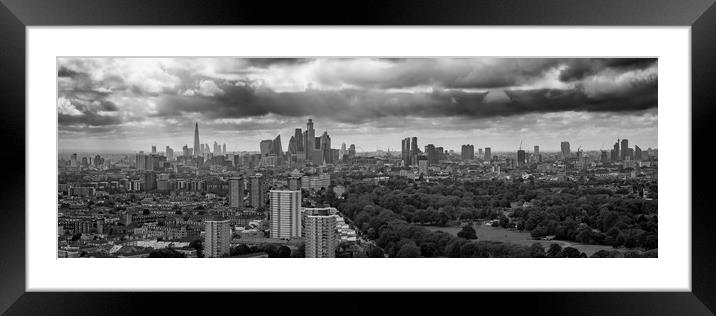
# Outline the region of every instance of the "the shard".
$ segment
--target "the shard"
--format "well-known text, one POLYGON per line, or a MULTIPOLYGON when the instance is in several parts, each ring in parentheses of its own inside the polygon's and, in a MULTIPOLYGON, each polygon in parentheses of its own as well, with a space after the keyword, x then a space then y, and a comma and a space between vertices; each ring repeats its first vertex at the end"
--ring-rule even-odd
POLYGON ((199 156, 202 155, 202 152, 199 140, 198 121, 195 126, 194 141, 194 154, 195 156, 199 156))

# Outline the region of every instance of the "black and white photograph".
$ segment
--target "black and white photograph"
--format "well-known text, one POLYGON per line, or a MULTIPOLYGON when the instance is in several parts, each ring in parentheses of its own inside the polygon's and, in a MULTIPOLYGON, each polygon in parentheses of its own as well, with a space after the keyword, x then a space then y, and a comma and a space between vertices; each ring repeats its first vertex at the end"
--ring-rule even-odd
POLYGON ((658 258, 658 58, 484 57, 357 57, 144 57, 57 57, 57 258, 109 258, 502 258, 597 258, 658 258))

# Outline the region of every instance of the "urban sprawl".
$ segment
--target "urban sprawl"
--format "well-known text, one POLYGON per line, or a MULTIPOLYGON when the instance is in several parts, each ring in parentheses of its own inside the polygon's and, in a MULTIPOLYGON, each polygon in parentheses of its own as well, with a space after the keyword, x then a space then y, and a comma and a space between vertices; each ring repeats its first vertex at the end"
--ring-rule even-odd
POLYGON ((226 152, 226 145, 200 143, 198 122, 194 129, 193 147, 185 145, 179 153, 167 146, 165 150, 122 154, 92 153, 60 153, 58 169, 58 258, 94 257, 247 258, 278 257, 324 258, 335 257, 653 257, 657 256, 657 149, 630 147, 627 139, 618 139, 610 150, 573 150, 569 142, 561 142, 561 152, 541 152, 539 146, 507 152, 493 152, 490 147, 465 144, 457 152, 432 143, 420 148, 417 137, 402 138, 400 152, 357 152, 354 144, 334 149, 327 131, 317 136, 312 119, 308 119, 305 132, 297 127, 285 152, 280 138, 259 141, 260 152, 226 152))

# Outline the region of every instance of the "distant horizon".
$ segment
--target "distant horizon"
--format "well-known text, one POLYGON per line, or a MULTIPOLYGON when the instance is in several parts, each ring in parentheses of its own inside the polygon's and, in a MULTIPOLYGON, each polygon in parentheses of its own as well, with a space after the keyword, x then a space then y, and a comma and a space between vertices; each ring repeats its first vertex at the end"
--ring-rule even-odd
POLYGON ((201 143, 225 143, 228 151, 259 151, 259 141, 281 136, 284 152, 296 127, 306 131, 306 119, 313 118, 317 136, 328 130, 333 148, 340 148, 340 143, 355 144, 363 153, 384 150, 399 151, 403 137, 417 137, 420 149, 429 144, 459 151, 461 144, 473 144, 477 148, 491 147, 495 151, 516 151, 520 144, 529 149, 538 144, 543 151, 559 151, 560 141, 569 141, 574 151, 579 145, 590 150, 609 149, 618 138, 628 138, 630 147, 658 148, 658 61, 653 58, 226 58, 81 58, 58 58, 58 150, 88 152, 149 150, 153 144, 162 152, 167 144, 179 153, 184 145, 193 146, 193 127, 198 121, 201 143))

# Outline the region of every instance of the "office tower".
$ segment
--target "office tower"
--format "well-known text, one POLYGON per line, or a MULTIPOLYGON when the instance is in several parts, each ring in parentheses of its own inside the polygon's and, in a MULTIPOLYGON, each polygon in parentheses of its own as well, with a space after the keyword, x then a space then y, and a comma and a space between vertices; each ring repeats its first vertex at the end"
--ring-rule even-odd
POLYGON ((279 158, 283 156, 281 137, 280 135, 277 135, 272 142, 271 149, 271 154, 275 155, 279 158))
POLYGON ((154 154, 156 154, 156 147, 157 146, 153 145, 151 147, 151 152, 154 154))
POLYGON ((608 158, 607 151, 605 150, 601 150, 601 157, 600 159, 602 163, 606 163, 608 162, 608 158))
POLYGON ((279 190, 270 190, 271 214, 271 223, 270 238, 289 239, 293 237, 301 237, 301 219, 300 215, 301 201, 301 191, 279 190))
POLYGON ((349 153, 348 151, 349 159, 351 159, 355 158, 356 154, 355 144, 351 144, 349 148, 349 153))
POLYGON ((262 140, 260 143, 260 152, 262 157, 270 155, 272 150, 273 142, 272 140, 262 140))
POLYGON ((99 167, 103 164, 103 160, 100 155, 96 155, 93 160, 93 166, 98 167, 99 167))
POLYGON ((478 157, 483 157, 483 148, 478 148, 478 157))
POLYGON ((401 154, 402 160, 405 166, 409 166, 411 164, 410 157, 410 147, 411 149, 410 143, 410 139, 409 137, 402 139, 401 146, 401 154))
POLYGON ((639 146, 635 145, 634 152, 634 158, 635 160, 640 161, 643 159, 642 152, 641 148, 639 146))
POLYGON ((190 154, 189 149, 187 145, 184 145, 182 148, 182 154, 184 157, 191 156, 191 152, 190 154))
POLYGON ((137 170, 146 170, 146 156, 142 153, 144 152, 141 152, 136 155, 136 163, 135 165, 137 170))
POLYGON ((207 220, 205 223, 204 250, 204 256, 208 258, 217 258, 230 254, 230 246, 232 234, 231 233, 231 228, 229 220, 207 220))
POLYGON ((571 154, 570 151, 570 146, 569 142, 564 141, 562 142, 561 143, 561 151, 563 159, 565 159, 569 158, 571 154))
POLYGON ((536 156, 539 156, 540 154, 540 147, 537 145, 535 145, 534 148, 534 153, 532 153, 536 156))
POLYGON ((437 161, 440 161, 445 159, 445 153, 443 147, 436 147, 437 157, 437 161))
POLYGON ((627 160, 634 160, 634 152, 635 152, 634 148, 627 148, 627 154, 626 156, 627 160))
POLYGON ((330 153, 331 159, 330 161, 333 163, 338 163, 339 159, 340 161, 340 156, 339 154, 340 150, 338 149, 330 149, 330 153))
POLYGON ((174 160, 174 152, 172 148, 168 146, 166 146, 165 153, 166 156, 168 161, 170 161, 170 162, 174 160))
POLYGON ((412 137, 410 145, 410 160, 411 164, 409 165, 417 165, 417 160, 419 152, 418 145, 418 141, 417 137, 412 137))
POLYGON ((152 154, 145 156, 146 160, 146 162, 145 169, 151 171, 158 169, 158 160, 156 155, 152 154))
POLYGON ((322 162, 329 163, 333 163, 332 158, 331 145, 331 141, 330 137, 327 132, 328 131, 324 131, 324 132, 320 138, 320 145, 321 153, 323 160, 322 162))
POLYGON ((302 186, 301 177, 299 176, 292 176, 288 178, 288 186, 289 190, 296 191, 300 191, 302 186))
POLYGON ((433 144, 429 144, 425 146, 425 152, 427 156, 428 164, 433 164, 437 163, 438 160, 437 151, 434 145, 433 144))
POLYGON ((491 149, 491 147, 485 147, 484 150, 484 160, 488 161, 492 160, 491 149))
POLYGON ((291 137, 289 140, 287 153, 290 155, 296 155, 298 150, 296 142, 296 138, 295 136, 291 136, 291 137))
POLYGON ((526 164, 526 155, 524 150, 521 149, 517 151, 517 166, 521 166, 526 164))
POLYGON ((265 207, 265 185, 263 179, 263 177, 260 173, 250 177, 250 195, 251 205, 255 208, 265 207))
POLYGON ((199 138, 198 123, 197 121, 195 125, 194 142, 194 156, 198 156, 202 155, 201 144, 200 146, 199 138))
POLYGON ((417 165, 418 165, 419 174, 427 176, 428 174, 428 159, 426 156, 422 155, 418 157, 418 161, 417 165))
POLYGON ((347 154, 347 150, 346 145, 345 143, 342 143, 339 153, 339 158, 341 161, 346 154, 347 154))
POLYGON ((468 145, 470 144, 466 145, 462 145, 461 148, 461 159, 463 160, 467 160, 474 159, 474 145, 468 145))
POLYGON ((613 146, 612 157, 612 161, 617 161, 621 159, 621 155, 619 146, 620 144, 620 140, 618 139, 616 143, 613 146))
POLYGON ((231 177, 229 180, 229 199, 230 207, 235 208, 239 210, 243 210, 244 206, 243 199, 243 179, 239 177, 231 177))
POLYGON ((296 146, 297 152, 303 152, 304 150, 304 143, 302 130, 300 128, 296 128, 295 131, 294 135, 296 143, 296 146))
POLYGON ((315 134, 314 125, 312 119, 309 118, 307 122, 307 129, 305 135, 305 145, 306 157, 306 161, 312 161, 314 150, 315 152, 315 134))
POLYGON ((145 191, 151 191, 156 190, 157 186, 157 181, 156 174, 153 172, 146 172, 144 175, 144 185, 145 191))
POLYGON ((226 145, 225 142, 222 146, 222 153, 226 153, 226 145))
POLYGON ((621 155, 620 156, 621 160, 626 160, 626 159, 628 156, 628 140, 626 139, 622 139, 621 142, 621 146, 620 151, 621 155))
POLYGON ((305 219, 305 258, 331 258, 335 257, 335 248, 339 237, 336 229, 337 223, 337 219, 335 215, 331 214, 327 208, 322 209, 307 209, 304 211, 305 219))

